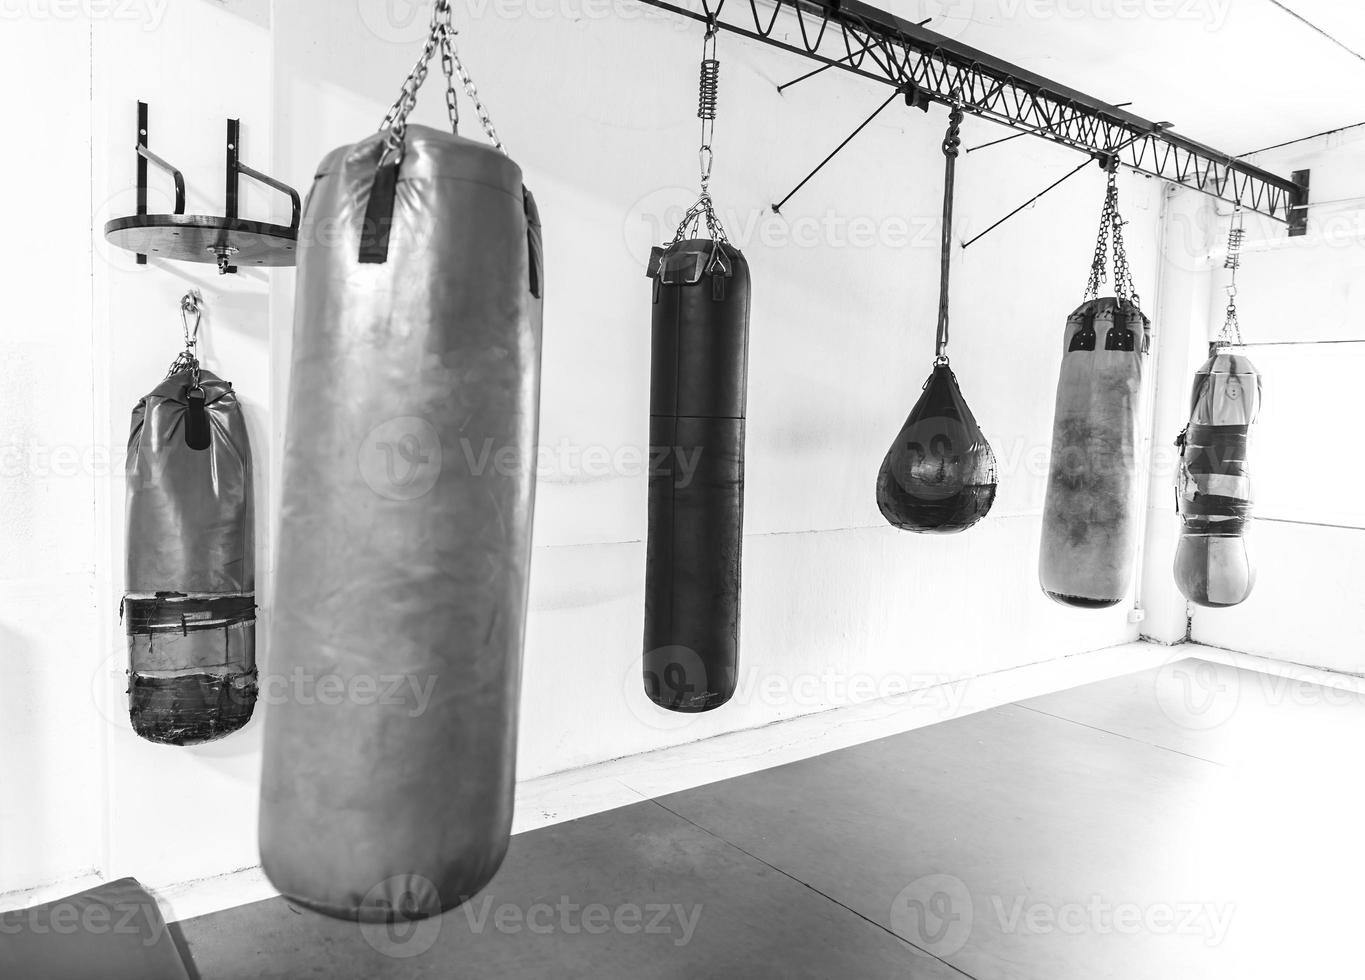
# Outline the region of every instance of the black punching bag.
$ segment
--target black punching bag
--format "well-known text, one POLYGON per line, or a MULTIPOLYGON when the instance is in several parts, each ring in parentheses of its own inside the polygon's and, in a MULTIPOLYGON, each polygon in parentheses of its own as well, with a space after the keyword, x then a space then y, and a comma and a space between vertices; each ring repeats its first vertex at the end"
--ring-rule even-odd
POLYGON ((948 359, 950 260, 953 247, 952 224, 955 169, 960 143, 961 109, 952 109, 944 143, 945 177, 941 251, 940 301, 937 335, 937 357, 921 394, 884 459, 877 478, 876 497, 881 514, 895 528, 919 533, 948 534, 965 531, 987 515, 994 501, 997 483, 996 458, 962 395, 948 359))
POLYGON ((676 711, 701 713, 729 701, 736 687, 739 644, 747 355, 750 282, 747 263, 739 250, 722 241, 684 239, 653 251, 648 272, 653 281, 649 499, 643 672, 646 692, 657 705, 676 711))
POLYGON ((877 503, 887 521, 899 529, 923 533, 953 534, 971 527, 988 513, 995 499, 997 481, 995 456, 961 393, 953 371, 945 364, 936 364, 920 396, 884 460, 877 479, 877 503))
MULTIPOLYGON (((271 674, 283 687, 266 720, 260 827, 261 862, 272 883, 293 902, 341 918, 381 923, 435 915, 474 896, 494 875, 506 852, 512 817, 518 705, 530 559, 542 315, 538 219, 519 167, 498 148, 404 121, 402 111, 380 133, 329 153, 317 170, 301 225, 274 611, 270 640, 271 674)), ((442 45, 449 46, 449 24, 436 25, 442 45)))
POLYGON ((177 745, 206 742, 240 729, 251 717, 256 698, 254 560, 251 450, 239 402, 231 384, 200 368, 190 349, 156 388, 139 401, 132 414, 126 465, 126 590, 121 606, 129 653, 129 706, 133 729, 147 740, 177 745))

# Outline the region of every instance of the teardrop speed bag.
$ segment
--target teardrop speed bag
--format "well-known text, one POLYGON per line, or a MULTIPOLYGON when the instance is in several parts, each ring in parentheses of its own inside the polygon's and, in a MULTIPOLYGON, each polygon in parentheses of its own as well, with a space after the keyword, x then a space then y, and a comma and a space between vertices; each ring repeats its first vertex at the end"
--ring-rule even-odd
POLYGON ((289 691, 267 716, 260 823, 262 865, 275 886, 294 901, 333 916, 371 921, 426 917, 464 902, 489 882, 505 855, 512 817, 518 704, 530 564, 542 320, 539 220, 518 165, 494 147, 424 126, 409 125, 399 153, 386 145, 386 131, 328 154, 319 167, 302 219, 280 519, 278 577, 271 640, 272 671, 289 691))
POLYGON ((256 699, 254 558, 251 450, 241 410, 232 385, 209 372, 177 363, 167 377, 137 404, 132 413, 126 465, 126 576, 121 612, 128 643, 130 716, 135 732, 150 741, 181 745, 210 741, 240 729, 251 717, 256 699))
POLYGON ((1150 321, 1132 301, 1106 297, 1085 302, 1068 320, 1063 339, 1063 358, 1057 390, 1049 476, 1043 519, 1040 578, 1043 590, 1058 603, 1085 608, 1105 608, 1121 602, 1130 585, 1137 545, 1137 505, 1139 406, 1150 339, 1150 321))
POLYGON ((877 502, 884 517, 896 528, 923 533, 954 534, 971 527, 987 514, 994 501, 997 483, 995 456, 960 391, 955 374, 947 364, 936 364, 919 398, 883 462, 877 478, 877 502))
POLYGON ((719 707, 731 698, 736 688, 739 646, 747 358, 750 285, 748 265, 740 251, 729 244, 705 239, 684 239, 653 251, 648 273, 653 280, 649 499, 643 672, 646 693, 656 704, 674 711, 699 712, 719 707))
POLYGON ((1247 466, 1248 435, 1260 409, 1261 379, 1248 357, 1217 350, 1195 375, 1189 424, 1176 443, 1182 452, 1177 473, 1177 496, 1182 529, 1175 560, 1175 577, 1182 594, 1195 603, 1206 607, 1230 607, 1245 601, 1254 586, 1255 574, 1244 536, 1251 513, 1252 494, 1247 466))

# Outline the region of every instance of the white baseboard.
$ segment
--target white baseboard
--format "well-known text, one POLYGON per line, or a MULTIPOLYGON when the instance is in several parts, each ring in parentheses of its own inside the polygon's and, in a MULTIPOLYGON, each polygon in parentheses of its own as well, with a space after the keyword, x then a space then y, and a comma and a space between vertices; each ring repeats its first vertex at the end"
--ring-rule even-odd
MULTIPOLYGON (((1176 659, 1196 657, 1336 687, 1350 681, 1365 694, 1365 680, 1191 644, 1175 647, 1139 642, 1006 670, 886 699, 841 708, 526 781, 517 785, 513 834, 517 834, 943 722, 1010 703, 1156 667, 1176 659)), ((150 884, 168 921, 178 921, 269 898, 277 894, 258 866, 207 879, 162 886, 150 884)), ((0 911, 37 904, 89 887, 101 879, 93 876, 0 896, 0 911)))

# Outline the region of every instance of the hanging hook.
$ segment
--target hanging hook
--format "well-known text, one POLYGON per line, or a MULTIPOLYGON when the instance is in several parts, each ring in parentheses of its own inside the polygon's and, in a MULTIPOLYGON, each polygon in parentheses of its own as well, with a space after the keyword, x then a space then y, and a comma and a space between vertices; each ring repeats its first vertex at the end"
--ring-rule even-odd
POLYGON ((180 303, 180 309, 186 345, 187 349, 192 351, 196 347, 199 329, 202 319, 202 296, 197 289, 191 289, 182 296, 180 303), (188 318, 191 313, 196 318, 192 329, 188 318))

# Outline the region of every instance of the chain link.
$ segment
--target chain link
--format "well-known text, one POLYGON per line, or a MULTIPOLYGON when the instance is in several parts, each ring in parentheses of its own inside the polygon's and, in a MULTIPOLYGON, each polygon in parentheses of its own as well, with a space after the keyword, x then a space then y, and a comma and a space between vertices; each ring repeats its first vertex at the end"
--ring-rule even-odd
POLYGON ((1117 176, 1118 162, 1116 157, 1110 160, 1106 196, 1085 296, 1087 300, 1098 298, 1100 288, 1108 279, 1108 255, 1109 241, 1112 236, 1114 253, 1114 289, 1118 299, 1129 302, 1140 310, 1140 297, 1136 290, 1127 257, 1122 228, 1126 224, 1119 211, 1117 176))
POLYGON ((463 65, 454 42, 456 32, 452 25, 452 14, 449 0, 435 0, 428 35, 417 61, 405 80, 397 99, 387 112, 379 128, 385 132, 386 151, 400 153, 405 139, 408 116, 415 106, 418 91, 427 78, 431 61, 439 47, 443 72, 446 78, 446 104, 452 132, 458 133, 460 118, 455 83, 457 76, 474 106, 483 129, 492 144, 500 151, 506 153, 471 77, 463 65))

